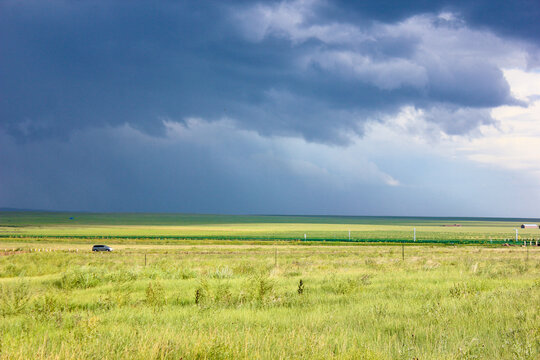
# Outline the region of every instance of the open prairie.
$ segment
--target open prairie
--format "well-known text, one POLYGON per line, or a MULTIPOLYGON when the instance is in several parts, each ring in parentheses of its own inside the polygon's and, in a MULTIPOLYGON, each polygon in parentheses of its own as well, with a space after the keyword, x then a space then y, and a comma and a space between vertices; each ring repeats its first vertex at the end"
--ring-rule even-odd
MULTIPOLYGON (((504 246, 484 241, 490 236, 511 237, 520 220, 311 217, 241 217, 173 215, 117 215, 45 213, 2 213, 0 251, 0 358, 11 359, 115 359, 128 358, 151 359, 295 359, 538 359, 540 352, 540 247, 504 246), (356 243, 286 241, 304 233, 323 240, 347 235, 350 228, 356 243), (91 253, 92 242, 103 242, 115 248, 111 253, 91 253), (430 244, 412 244, 411 228, 416 226, 418 239, 444 240, 430 244), (405 244, 365 244, 365 239, 410 241, 405 244), (478 244, 456 245, 461 238, 478 244), (462 227, 444 227, 458 222, 462 227)), ((533 240, 538 229, 519 233, 533 240)))
MULTIPOLYGON (((538 219, 450 218, 391 217, 300 216, 251 216, 164 214, 114 214, 31 212, 0 212, 0 239, 4 241, 27 239, 33 241, 39 240, 77 242, 87 243, 103 238, 116 243, 176 243, 180 240, 248 240, 252 241, 285 240, 343 241, 372 242, 414 242, 414 229, 416 229, 416 242, 438 243, 505 243, 515 239, 515 231, 522 223, 531 222, 540 223, 538 219)), ((540 240, 540 229, 519 229, 519 240, 540 240)))
POLYGON ((256 359, 329 359, 538 359, 540 352, 540 321, 538 311, 540 300, 540 253, 536 247, 423 246, 386 246, 216 245, 117 245, 112 253, 92 253, 87 245, 38 243, 45 251, 34 251, 37 245, 25 242, 8 244, 15 250, 0 255, 0 357, 7 359, 124 359, 256 359))

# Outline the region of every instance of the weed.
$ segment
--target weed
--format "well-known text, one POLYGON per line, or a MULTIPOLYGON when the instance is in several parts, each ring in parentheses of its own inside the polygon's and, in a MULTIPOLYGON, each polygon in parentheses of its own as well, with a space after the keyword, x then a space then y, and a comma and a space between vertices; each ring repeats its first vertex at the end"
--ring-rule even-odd
POLYGON ((203 278, 199 280, 199 286, 196 288, 195 293, 195 304, 199 305, 200 306, 206 305, 210 297, 209 285, 207 280, 203 278))
POLYGON ((304 293, 304 284, 301 278, 298 285, 297 292, 300 296, 301 295, 304 293))
POLYGON ((243 275, 250 275, 255 273, 256 271, 256 269, 254 265, 246 262, 243 262, 237 265, 233 268, 234 272, 235 273, 243 275))
POLYGON ((31 295, 29 289, 27 282, 19 281, 13 284, 0 284, 0 314, 4 316, 11 315, 19 314, 25 310, 30 300, 31 295))
POLYGON ((145 301, 146 305, 156 307, 162 307, 166 303, 165 292, 163 287, 160 282, 154 281, 148 283, 145 292, 145 301))
POLYGON ((122 283, 136 280, 139 278, 139 274, 137 272, 130 270, 118 270, 104 275, 104 279, 108 281, 122 283))
POLYGON ((227 279, 232 277, 233 275, 233 271, 227 266, 219 266, 211 276, 212 278, 221 279, 227 279))
POLYGON ((264 302, 268 295, 273 291, 274 287, 274 282, 268 278, 265 274, 259 274, 252 277, 249 282, 249 292, 254 300, 260 302, 264 302))
POLYGON ((360 277, 360 281, 362 285, 366 286, 371 284, 371 280, 373 276, 374 275, 368 274, 364 274, 360 277))
POLYGON ((193 270, 182 268, 183 269, 179 269, 176 273, 176 278, 183 279, 183 280, 195 278, 197 277, 197 272, 193 270))
POLYGON ((480 290, 482 285, 476 284, 461 283, 457 283, 452 286, 449 291, 451 297, 453 297, 458 298, 477 294, 480 290))
POLYGON ((359 290, 361 286, 369 285, 371 282, 371 275, 365 274, 360 277, 354 277, 338 278, 334 276, 324 282, 322 287, 327 291, 335 294, 344 295, 353 293, 359 290))
POLYGON ((85 289, 97 286, 102 280, 102 274, 93 269, 81 268, 77 269, 71 270, 63 274, 59 280, 54 283, 57 287, 65 290, 78 289, 85 289))
POLYGON ((371 309, 372 314, 377 318, 386 317, 386 316, 388 313, 388 306, 385 304, 375 304, 371 309))
POLYGON ((200 288, 197 288, 195 291, 195 304, 199 304, 201 302, 202 296, 202 292, 200 288))
POLYGON ((217 304, 223 306, 230 306, 236 304, 236 302, 231 291, 230 284, 226 283, 218 283, 214 291, 213 301, 217 304))
POLYGON ((53 317, 54 314, 65 311, 67 310, 66 299, 59 296, 55 294, 47 293, 45 295, 39 296, 33 304, 33 311, 36 317, 45 319, 53 317))

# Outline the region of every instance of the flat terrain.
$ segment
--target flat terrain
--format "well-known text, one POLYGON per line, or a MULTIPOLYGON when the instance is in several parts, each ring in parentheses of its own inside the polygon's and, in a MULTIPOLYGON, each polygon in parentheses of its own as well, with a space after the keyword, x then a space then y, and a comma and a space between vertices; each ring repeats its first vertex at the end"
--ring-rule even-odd
POLYGON ((46 251, 33 251, 29 243, 10 243, 17 252, 8 251, 0 256, 0 358, 19 359, 59 358, 66 359, 164 359, 273 359, 278 358, 329 359, 538 359, 540 352, 540 321, 538 311, 540 300, 540 251, 536 248, 504 247, 405 246, 403 255, 401 246, 201 245, 117 245, 113 253, 91 253, 88 246, 64 244, 41 244, 46 251))
MULTIPOLYGON (((194 215, 24 213, 0 213, 0 359, 404 359, 538 359, 540 355, 540 247, 490 242, 488 237, 498 234, 505 243, 523 219, 357 218, 341 217, 239 217, 194 215), (346 239, 350 228, 355 242, 293 241, 305 233, 316 239, 346 239), (91 244, 98 242, 114 246, 112 253, 91 253, 91 244), (412 226, 426 243, 412 244, 412 226), (388 244, 371 244, 365 241, 382 241, 388 244), (444 227, 458 222, 462 227, 444 227)), ((520 231, 520 241, 540 238, 537 230, 520 231)))
MULTIPOLYGON (((237 216, 215 215, 163 214, 107 214, 32 212, 0 212, 0 239, 4 241, 26 239, 33 240, 47 240, 89 243, 96 239, 106 238, 109 242, 174 243, 178 240, 192 239, 265 241, 270 240, 304 240, 304 236, 309 241, 344 241, 371 242, 413 242, 413 228, 416 228, 416 242, 441 243, 504 243, 515 239, 515 230, 523 223, 540 223, 539 219, 424 218, 388 217, 301 216, 237 216)), ((540 229, 519 229, 520 239, 540 240, 540 229)))

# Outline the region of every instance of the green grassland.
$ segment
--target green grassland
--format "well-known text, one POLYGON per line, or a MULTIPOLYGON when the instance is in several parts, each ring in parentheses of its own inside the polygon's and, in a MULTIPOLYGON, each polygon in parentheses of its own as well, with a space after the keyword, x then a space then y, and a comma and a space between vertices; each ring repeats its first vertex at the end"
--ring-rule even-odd
POLYGON ((0 253, 0 357, 6 359, 413 359, 537 359, 540 355, 540 248, 420 245, 399 246, 367 245, 362 246, 286 245, 216 245, 203 242, 197 245, 117 245, 113 253, 91 253, 88 246, 63 243, 41 244, 48 252, 33 252, 35 244, 24 242, 7 244, 17 252, 0 253))
MULTIPOLYGON (((416 240, 420 242, 461 242, 500 243, 515 238, 514 229, 524 222, 540 222, 534 219, 437 218, 376 217, 316 216, 249 216, 170 214, 103 214, 81 213, 27 212, 0 212, 0 238, 4 240, 25 238, 32 239, 79 241, 92 240, 98 238, 110 238, 114 242, 131 242, 136 241, 164 243, 182 239, 245 240, 303 240, 305 233, 307 240, 348 241, 350 232, 352 241, 413 241, 413 227, 417 232, 416 240), (448 226, 454 224, 462 225, 458 227, 448 226)), ((540 239, 540 229, 520 229, 521 239, 540 239)))
MULTIPOLYGON (((411 218, 272 216, 235 216, 155 214, 104 214, 25 212, 0 212, 0 359, 432 359, 538 359, 540 355, 540 246, 500 245, 514 236, 514 229, 524 222, 538 222, 530 219, 411 218), (112 253, 91 253, 91 244, 99 242, 114 246, 112 253), (412 227, 417 229, 418 244, 412 243, 412 227), (355 242, 346 244, 349 229, 355 242), (311 241, 297 241, 305 233, 311 241), (457 223, 462 227, 445 227, 457 223)), ((520 240, 540 238, 538 230, 520 230, 520 240)))

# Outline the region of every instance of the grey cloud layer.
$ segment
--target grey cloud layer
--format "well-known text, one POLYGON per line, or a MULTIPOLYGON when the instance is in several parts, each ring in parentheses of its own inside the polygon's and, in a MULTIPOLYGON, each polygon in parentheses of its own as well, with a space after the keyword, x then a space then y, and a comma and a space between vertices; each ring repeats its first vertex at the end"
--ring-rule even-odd
POLYGON ((407 103, 433 112, 432 119, 441 124, 443 129, 452 129, 452 133, 463 133, 486 121, 488 108, 508 104, 520 104, 510 94, 509 87, 502 74, 501 67, 526 66, 527 60, 523 45, 503 40, 486 31, 471 30, 453 13, 414 16, 394 24, 371 22, 357 25, 336 22, 317 15, 327 5, 319 1, 296 1, 265 5, 254 5, 239 14, 240 25, 247 39, 260 43, 272 38, 288 40, 293 47, 304 47, 299 62, 301 71, 311 72, 314 77, 318 72, 334 74, 336 81, 357 84, 359 88, 352 88, 358 97, 358 102, 348 105, 356 110, 371 110, 369 104, 362 101, 364 92, 375 92, 386 100, 384 105, 378 104, 378 110, 388 110, 407 103), (481 120, 470 123, 455 122, 447 108, 463 108, 467 113, 482 112, 481 120))
MULTIPOLYGON (((442 160, 427 154, 408 154, 390 149, 386 152, 371 146, 356 145, 346 149, 289 138, 266 138, 249 131, 238 129, 228 121, 210 123, 192 118, 184 124, 167 120, 165 135, 157 137, 148 135, 128 126, 73 132, 67 140, 44 139, 22 144, 0 131, 0 194, 1 207, 33 208, 58 210, 117 211, 155 211, 229 213, 334 214, 455 215, 497 216, 519 212, 524 203, 509 207, 503 212, 496 212, 497 204, 508 203, 513 194, 502 191, 487 196, 491 191, 486 185, 502 188, 508 182, 498 174, 477 172, 466 165, 442 160), (405 182, 400 184, 366 157, 374 152, 384 160, 385 167, 405 182), (420 161, 427 169, 419 179, 417 172, 411 172, 420 161), (470 198, 483 198, 482 202, 470 202, 470 198)), ((389 143, 384 147, 400 146, 389 143)))
POLYGON ((481 124, 489 121, 485 116, 491 107, 515 102, 500 70, 502 66, 524 66, 524 58, 536 47, 525 41, 508 41, 485 30, 473 30, 456 15, 437 16, 443 4, 424 15, 409 15, 383 22, 360 17, 345 16, 328 3, 308 1, 227 4, 191 2, 167 2, 157 6, 141 2, 25 2, 2 2, 0 76, 0 122, 6 131, 25 140, 47 136, 64 136, 77 129, 126 123, 153 134, 163 133, 162 118, 182 119, 195 116, 215 121, 225 117, 235 119, 240 126, 267 135, 300 136, 312 141, 339 143, 347 142, 351 133, 361 134, 366 120, 378 121, 410 104, 434 114, 431 118, 455 134, 469 131, 478 121, 461 125, 450 117, 457 107, 469 113, 483 112, 481 124))
MULTIPOLYGON (((0 207, 119 211, 184 211, 188 212, 446 215, 512 215, 513 208, 496 213, 497 205, 511 203, 517 192, 499 191, 511 187, 504 174, 482 171, 422 151, 412 154, 407 146, 418 138, 433 138, 474 133, 479 126, 492 123, 491 108, 505 104, 517 104, 500 69, 538 66, 539 21, 530 21, 540 7, 536 1, 415 1, 390 3, 377 1, 262 1, 189 1, 51 0, 0 0, 0 207), (418 120, 402 126, 403 142, 384 142, 384 133, 373 143, 364 134, 383 123, 390 129, 405 111, 418 120)), ((533 209, 536 199, 528 199, 527 209, 533 209)))
MULTIPOLYGON (((308 211, 351 212, 358 209, 357 204, 341 205, 353 189, 359 186, 381 188, 396 185, 396 181, 367 160, 352 153, 344 154, 337 148, 330 148, 325 145, 307 143, 298 139, 285 138, 269 140, 252 132, 235 128, 230 122, 224 121, 210 123, 190 118, 185 124, 169 121, 164 124, 166 131, 164 136, 153 137, 127 126, 72 133, 67 141, 52 139, 23 144, 0 132, 0 172, 11 176, 0 176, 0 198, 3 206, 35 208, 113 211, 146 211, 300 213, 308 211)), ((357 199, 372 202, 364 193, 357 193, 357 199)))

